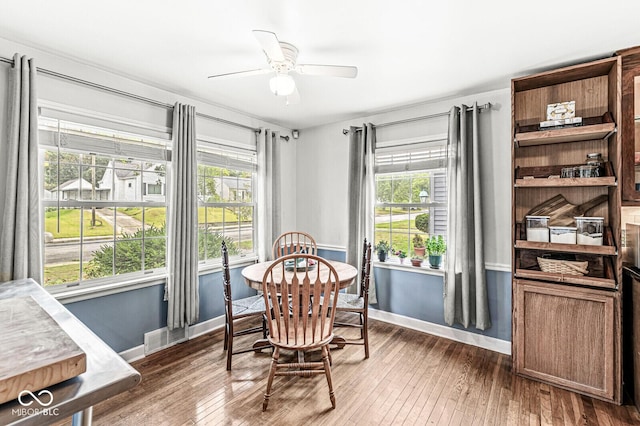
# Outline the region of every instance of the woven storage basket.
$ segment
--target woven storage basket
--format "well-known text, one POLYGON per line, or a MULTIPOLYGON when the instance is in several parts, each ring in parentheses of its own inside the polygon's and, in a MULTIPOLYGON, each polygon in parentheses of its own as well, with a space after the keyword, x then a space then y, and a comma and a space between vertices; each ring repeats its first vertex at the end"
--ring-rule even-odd
POLYGON ((538 257, 537 259, 540 269, 544 272, 573 275, 583 275, 588 274, 588 261, 573 261, 549 259, 538 257))

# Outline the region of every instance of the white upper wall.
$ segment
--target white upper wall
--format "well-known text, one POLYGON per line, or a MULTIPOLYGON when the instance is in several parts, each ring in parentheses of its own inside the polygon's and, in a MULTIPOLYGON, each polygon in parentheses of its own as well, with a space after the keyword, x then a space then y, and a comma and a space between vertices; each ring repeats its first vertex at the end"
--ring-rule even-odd
MULTIPOLYGON (((301 130, 299 139, 295 142, 298 146, 297 154, 298 172, 296 178, 297 221, 298 229, 311 233, 319 244, 344 248, 347 243, 347 204, 348 136, 342 134, 342 129, 361 125, 366 122, 383 123, 448 111, 452 106, 461 104, 472 105, 474 101, 483 104, 489 102, 493 105, 491 110, 480 113, 481 174, 483 193, 483 213, 485 257, 487 264, 509 268, 511 256, 510 242, 511 222, 511 187, 510 88, 498 90, 414 106, 342 122, 301 130)), ((447 133, 446 116, 407 124, 382 128, 377 134, 378 140, 398 140, 426 134, 430 135, 447 133)))

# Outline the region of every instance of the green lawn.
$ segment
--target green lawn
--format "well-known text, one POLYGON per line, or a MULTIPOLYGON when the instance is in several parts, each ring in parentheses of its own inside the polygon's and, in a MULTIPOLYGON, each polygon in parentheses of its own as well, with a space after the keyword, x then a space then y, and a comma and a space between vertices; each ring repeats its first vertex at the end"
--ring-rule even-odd
MULTIPOLYGON (((166 222, 166 208, 162 207, 152 207, 150 208, 146 208, 144 216, 145 222, 148 225, 152 225, 157 228, 161 228, 166 222)), ((117 211, 118 213, 122 213, 134 218, 142 222, 143 216, 143 207, 129 207, 127 208, 118 208, 117 211)))
POLYGON ((48 266, 44 266, 44 285, 49 286, 73 282, 79 280, 79 263, 70 263, 62 265, 48 266))
POLYGON ((375 229, 375 241, 385 240, 389 242, 391 246, 396 249, 400 249, 406 251, 408 250, 407 255, 409 258, 413 253, 413 243, 410 244, 408 232, 410 228, 412 238, 416 234, 421 234, 425 240, 429 236, 424 234, 415 227, 414 220, 401 220, 399 221, 380 223, 376 224, 375 229), (391 238, 389 235, 390 228, 392 233, 391 238))
MULTIPOLYGON (((54 238, 76 238, 80 236, 79 221, 80 223, 80 209, 60 209, 60 226, 59 233, 57 223, 58 210, 49 211, 45 213, 45 231, 52 233, 54 238)), ((104 221, 97 217, 96 226, 91 227, 91 212, 89 208, 84 211, 84 236, 109 236, 113 235, 113 227, 104 221)))
POLYGON ((237 222, 238 218, 235 212, 226 209, 221 207, 216 208, 212 207, 198 207, 198 223, 203 224, 205 223, 205 208, 206 210, 206 223, 223 223, 223 221, 227 223, 232 222, 237 222), (222 219, 224 214, 224 220, 222 219))

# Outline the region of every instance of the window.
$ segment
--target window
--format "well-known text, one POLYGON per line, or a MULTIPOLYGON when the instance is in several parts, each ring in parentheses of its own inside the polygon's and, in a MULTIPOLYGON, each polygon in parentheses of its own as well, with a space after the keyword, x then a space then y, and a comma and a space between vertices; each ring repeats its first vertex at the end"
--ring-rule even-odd
POLYGON ((43 195, 45 243, 44 248, 44 286, 64 285, 71 286, 93 282, 113 281, 114 276, 123 277, 162 272, 166 263, 166 199, 162 192, 149 191, 149 187, 163 187, 166 183, 167 159, 166 141, 44 117, 40 117, 40 140, 43 169, 43 195))
POLYGON ((236 149, 201 141, 199 145, 198 162, 198 198, 199 202, 198 213, 199 233, 198 231, 199 258, 202 264, 212 261, 218 261, 221 256, 221 242, 224 237, 231 255, 243 256, 255 254, 255 231, 256 205, 254 197, 257 177, 256 170, 256 156, 254 151, 243 149, 236 149))
POLYGON ((389 242, 394 251, 402 251, 410 258, 414 253, 414 236, 419 235, 425 243, 429 235, 442 235, 446 237, 446 191, 446 141, 438 140, 427 142, 404 144, 387 144, 376 149, 375 160, 375 180, 376 194, 375 217, 375 244, 382 240, 389 242))

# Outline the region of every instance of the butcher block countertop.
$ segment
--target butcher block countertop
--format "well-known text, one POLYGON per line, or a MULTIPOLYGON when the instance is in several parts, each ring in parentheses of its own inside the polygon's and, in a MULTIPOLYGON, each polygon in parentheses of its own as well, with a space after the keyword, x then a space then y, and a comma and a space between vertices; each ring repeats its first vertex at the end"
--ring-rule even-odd
POLYGON ((30 278, 0 283, 0 425, 40 425, 58 422, 78 413, 83 413, 83 421, 90 420, 92 406, 137 385, 141 379, 140 374, 99 338, 42 287, 30 278), (37 396, 37 400, 25 393, 19 400, 16 394, 26 390, 37 396), (11 398, 2 403, 2 396, 11 398))
POLYGON ((0 363, 0 404, 17 398, 22 391, 27 390, 35 392, 74 377, 86 371, 86 355, 61 327, 40 306, 31 296, 9 298, 0 300, 0 344, 3 359, 12 361, 0 363))

